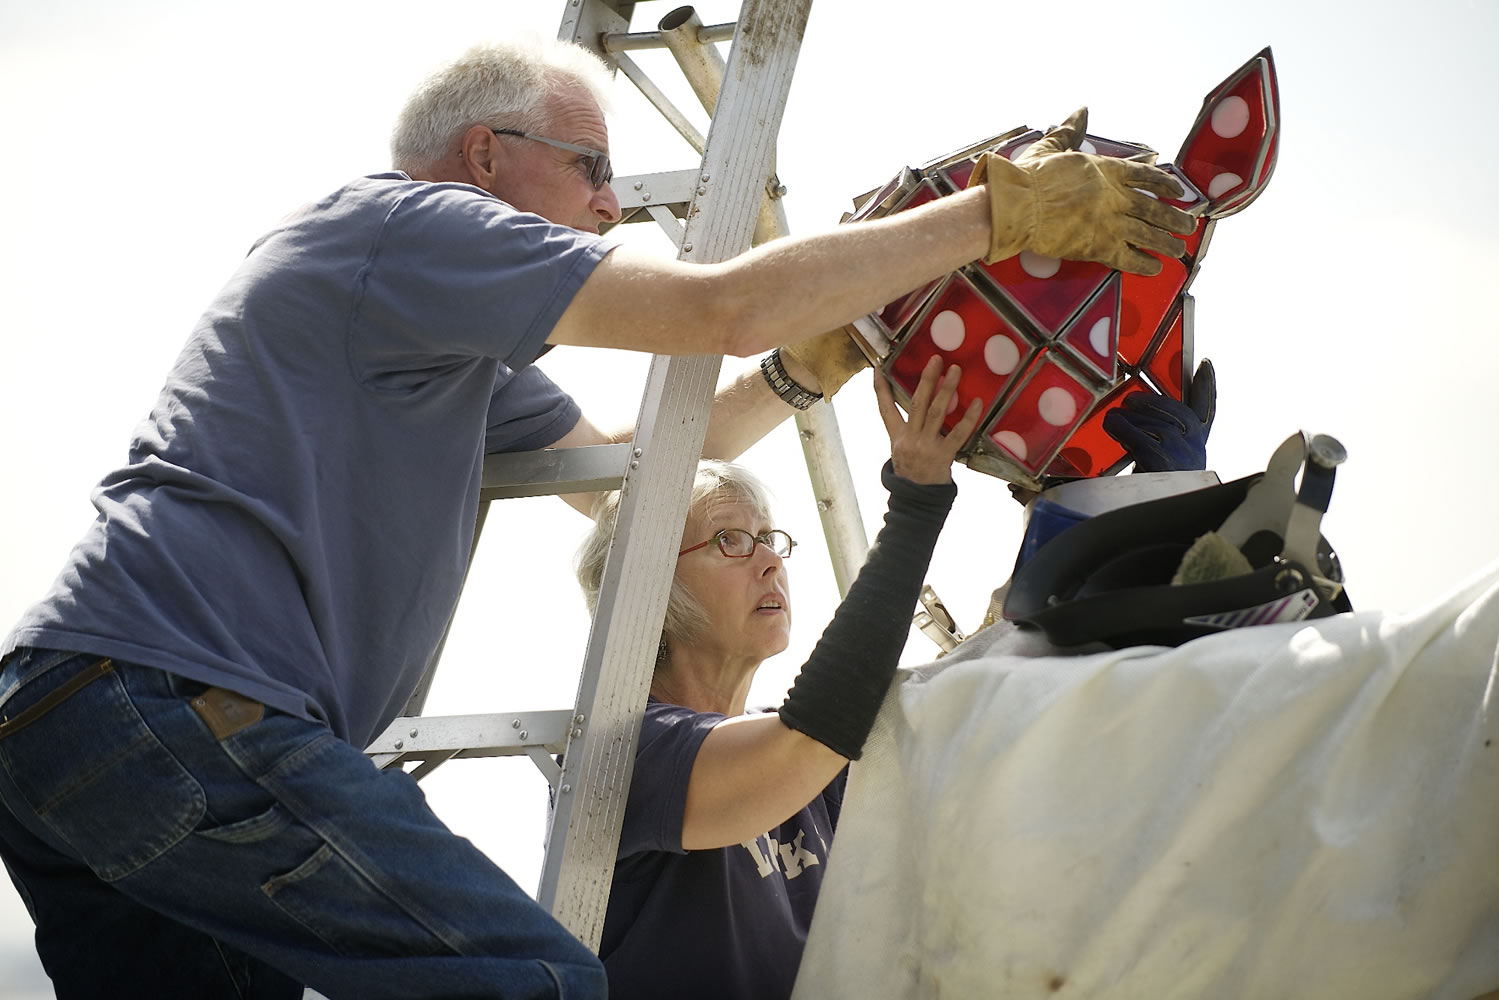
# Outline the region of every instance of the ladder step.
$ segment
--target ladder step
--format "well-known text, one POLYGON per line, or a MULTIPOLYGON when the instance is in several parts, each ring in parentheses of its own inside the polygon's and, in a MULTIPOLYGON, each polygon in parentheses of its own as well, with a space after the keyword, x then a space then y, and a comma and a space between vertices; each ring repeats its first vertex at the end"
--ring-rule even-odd
POLYGON ((574 714, 574 709, 445 716, 399 717, 364 750, 380 769, 415 761, 435 765, 449 759, 516 755, 528 753, 533 747, 551 753, 563 753, 574 714))
MULTIPOLYGON (((667 44, 660 30, 641 32, 613 32, 604 34, 600 41, 603 48, 610 53, 638 50, 665 48, 667 44)), ((707 44, 723 41, 731 41, 737 26, 736 21, 710 25, 704 25, 697 29, 695 36, 699 43, 707 44)))
POLYGON ((682 206, 684 213, 696 193, 701 173, 700 167, 695 166, 691 168, 646 174, 618 177, 612 182, 622 213, 653 205, 664 204, 682 206))
POLYGON ((632 457, 633 446, 629 443, 620 443, 487 455, 484 462, 480 496, 481 501, 619 489, 632 457))

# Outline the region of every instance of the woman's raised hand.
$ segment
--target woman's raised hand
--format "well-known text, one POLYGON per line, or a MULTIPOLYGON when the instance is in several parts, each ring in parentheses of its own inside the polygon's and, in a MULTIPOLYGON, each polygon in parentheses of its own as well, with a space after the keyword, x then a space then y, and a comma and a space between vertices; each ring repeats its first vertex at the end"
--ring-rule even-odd
POLYGON ((913 397, 908 416, 902 415, 887 380, 876 371, 874 386, 881 415, 891 440, 891 461, 896 474, 916 484, 939 484, 951 481, 951 467, 958 451, 975 430, 983 413, 979 399, 972 400, 961 418, 950 431, 944 433, 943 424, 956 392, 961 369, 952 364, 943 375, 941 357, 933 356, 926 364, 913 397))

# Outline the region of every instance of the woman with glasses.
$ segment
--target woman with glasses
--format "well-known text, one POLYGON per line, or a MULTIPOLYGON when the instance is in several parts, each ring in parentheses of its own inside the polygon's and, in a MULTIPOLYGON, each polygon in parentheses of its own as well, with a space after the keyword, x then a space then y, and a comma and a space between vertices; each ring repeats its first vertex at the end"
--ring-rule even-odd
MULTIPOLYGON (((975 401, 947 435, 942 428, 960 373, 931 359, 904 418, 883 379, 874 379, 879 407, 893 446, 881 479, 890 493, 888 513, 862 570, 778 711, 744 714, 751 682, 762 661, 787 648, 791 613, 786 563, 795 543, 772 523, 763 487, 745 471, 728 463, 703 462, 695 480, 635 763, 601 946, 612 998, 739 997, 775 1000, 791 993, 840 807, 848 760, 858 758, 897 665, 935 541, 956 493, 950 471, 957 449, 975 427, 981 413, 975 401)), ((580 552, 578 574, 591 608, 595 605, 620 497, 613 493, 601 502, 592 534, 580 552)))

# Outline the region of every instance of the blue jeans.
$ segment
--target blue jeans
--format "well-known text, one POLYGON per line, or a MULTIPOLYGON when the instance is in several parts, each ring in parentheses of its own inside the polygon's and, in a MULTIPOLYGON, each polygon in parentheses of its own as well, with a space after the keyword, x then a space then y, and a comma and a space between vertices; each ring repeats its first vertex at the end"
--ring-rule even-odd
POLYGON ((300 997, 303 983, 332 998, 421 997, 589 998, 605 996, 605 977, 598 959, 469 842, 451 833, 430 810, 414 780, 399 771, 384 772, 322 725, 298 719, 154 668, 59 651, 21 649, 0 668, 0 803, 0 854, 37 925, 37 949, 60 997, 300 997))

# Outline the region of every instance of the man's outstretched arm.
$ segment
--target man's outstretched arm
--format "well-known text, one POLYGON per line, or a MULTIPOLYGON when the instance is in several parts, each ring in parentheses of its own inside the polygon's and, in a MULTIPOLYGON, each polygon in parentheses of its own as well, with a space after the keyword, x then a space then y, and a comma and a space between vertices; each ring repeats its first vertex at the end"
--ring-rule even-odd
POLYGON ((630 247, 616 247, 587 277, 547 338, 553 343, 677 354, 730 354, 747 357, 845 325, 915 288, 977 259, 1000 260, 1026 249, 1048 257, 1096 261, 1134 273, 1157 274, 1162 263, 1145 251, 1180 257, 1185 245, 1174 233, 1191 233, 1196 220, 1158 198, 1180 196, 1180 186, 1172 176, 1154 165, 1074 151, 1087 119, 1082 109, 1014 162, 986 153, 973 172, 983 183, 911 210, 817 234, 780 238, 718 263, 698 264, 657 257, 630 247))
MULTIPOLYGON (((711 409, 702 452, 702 457, 726 460, 735 459, 796 411, 772 390, 760 367, 756 363, 717 391, 711 409)), ((555 443, 554 447, 568 447, 625 442, 632 440, 634 425, 607 431, 600 429, 585 414, 574 428, 555 443)), ((809 370, 804 368, 792 357, 783 357, 783 363, 788 375, 800 384, 817 392, 825 388, 809 370)), ((563 499, 578 510, 590 515, 598 493, 563 494, 563 499)))

